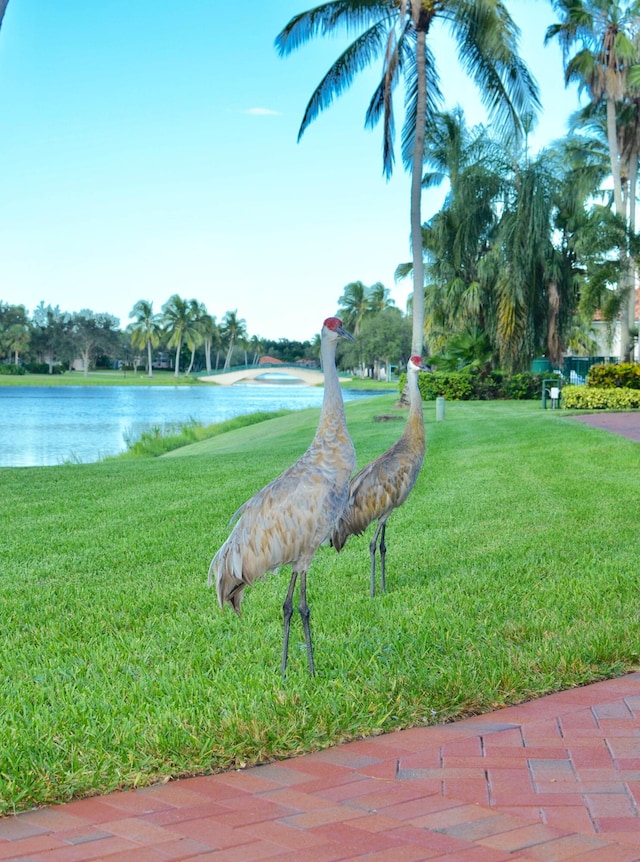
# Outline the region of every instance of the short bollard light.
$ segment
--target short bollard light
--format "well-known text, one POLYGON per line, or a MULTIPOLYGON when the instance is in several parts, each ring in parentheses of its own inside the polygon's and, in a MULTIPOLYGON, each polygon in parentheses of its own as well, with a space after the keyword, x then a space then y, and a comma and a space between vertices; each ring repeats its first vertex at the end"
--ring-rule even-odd
POLYGON ((445 418, 445 398, 442 396, 438 396, 436 399, 436 421, 443 421, 445 418))

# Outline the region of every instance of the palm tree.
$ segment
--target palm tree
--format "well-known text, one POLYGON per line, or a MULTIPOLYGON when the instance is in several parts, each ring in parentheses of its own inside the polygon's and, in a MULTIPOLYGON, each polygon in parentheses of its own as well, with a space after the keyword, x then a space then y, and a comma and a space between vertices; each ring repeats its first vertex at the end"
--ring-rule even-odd
POLYGON ((344 287, 343 292, 338 301, 338 310, 343 319, 345 325, 356 337, 359 332, 362 321, 366 314, 369 308, 367 293, 368 288, 364 285, 362 281, 356 281, 348 284, 344 287))
POLYGON ((219 342, 220 336, 219 329, 217 325, 216 318, 208 313, 203 313, 200 318, 199 325, 203 340, 205 356, 205 365, 207 373, 210 374, 212 370, 211 359, 211 355, 212 347, 219 342))
POLYGON ((262 352, 262 345, 260 337, 256 335, 251 337, 250 341, 253 352, 252 365, 258 365, 260 356, 262 352))
POLYGON ((426 321, 430 347, 446 351, 448 341, 452 336, 476 330, 490 330, 493 323, 491 291, 481 276, 482 261, 490 248, 498 219, 496 202, 504 198, 512 162, 505 156, 504 147, 491 138, 483 125, 469 130, 461 109, 457 108, 452 111, 435 115, 428 129, 426 148, 426 163, 431 170, 425 176, 425 186, 433 187, 447 180, 449 188, 443 207, 426 225, 422 234, 427 265, 426 321))
POLYGON ((188 301, 182 298, 178 294, 174 294, 162 307, 163 321, 164 328, 169 335, 168 346, 176 348, 174 377, 179 377, 179 368, 180 354, 183 343, 191 345, 196 337, 196 331, 194 316, 194 306, 195 300, 188 301))
POLYGON ((14 363, 17 367, 19 363, 19 355, 27 349, 30 343, 31 337, 31 330, 27 321, 22 323, 15 323, 9 327, 5 334, 6 343, 14 358, 14 363))
POLYGON ((221 334, 227 341, 227 352, 224 367, 226 371, 230 366, 234 347, 236 342, 242 340, 247 337, 246 324, 246 320, 237 318, 237 309, 235 310, 226 312, 220 327, 221 334))
POLYGON ((204 304, 193 299, 189 301, 189 325, 184 334, 184 340, 187 346, 191 348, 191 354, 189 366, 185 372, 185 376, 189 376, 193 368, 195 357, 195 352, 197 348, 204 340, 203 328, 208 326, 207 318, 210 317, 204 304))
POLYGON ((381 282, 377 282, 367 289, 367 295, 368 313, 373 314, 378 314, 394 306, 395 302, 390 296, 390 290, 384 286, 381 282))
POLYGON ((162 332, 161 320, 160 315, 153 313, 153 303, 146 300, 138 300, 130 313, 128 317, 135 317, 134 323, 130 324, 131 340, 134 347, 147 350, 147 373, 148 377, 153 377, 152 358, 152 349, 159 344, 162 332))
POLYGON ((0 0, 0 26, 1 26, 9 0, 0 0))
MULTIPOLYGON (((576 82, 581 90, 586 89, 594 105, 604 100, 606 108, 606 127, 616 214, 635 226, 635 205, 635 174, 637 159, 633 169, 633 197, 629 194, 624 198, 622 172, 624 159, 618 120, 618 106, 629 98, 630 87, 636 87, 640 81, 639 54, 637 39, 637 23, 640 16, 640 0, 553 0, 553 7, 561 15, 561 20, 548 28, 544 42, 557 38, 561 44, 565 67, 565 83, 576 82), (569 56, 571 50, 577 43, 578 49, 574 57, 569 56)), ((631 329, 634 325, 635 311, 634 269, 625 243, 620 250, 621 263, 626 264, 627 274, 623 277, 622 291, 628 298, 626 314, 622 315, 622 353, 628 358, 632 348, 631 329)))
POLYGON ((352 83, 357 73, 367 68, 377 58, 382 58, 382 76, 366 111, 365 125, 371 127, 383 119, 383 172, 388 179, 393 170, 395 129, 393 111, 393 94, 401 75, 404 80, 406 109, 402 137, 403 164, 411 171, 411 192, 410 215, 413 274, 413 314, 412 349, 415 354, 422 354, 424 334, 424 273, 422 256, 421 201, 425 133, 428 119, 441 100, 438 75, 428 39, 432 34, 432 25, 440 22, 450 30, 457 44, 459 61, 478 86, 481 100, 496 119, 518 133, 520 129, 519 112, 539 107, 537 87, 517 54, 517 30, 502 0, 330 0, 313 9, 294 16, 276 38, 276 46, 281 55, 287 55, 317 35, 326 35, 341 30, 360 34, 341 54, 316 88, 306 108, 299 131, 298 140, 312 120, 352 83))

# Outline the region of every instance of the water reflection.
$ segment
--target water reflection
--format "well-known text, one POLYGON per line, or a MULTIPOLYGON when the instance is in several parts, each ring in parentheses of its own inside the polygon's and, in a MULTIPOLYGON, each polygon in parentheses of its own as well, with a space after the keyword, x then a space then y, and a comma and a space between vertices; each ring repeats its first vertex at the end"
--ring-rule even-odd
MULTIPOLYGON (((0 466, 38 466, 57 465, 68 461, 91 462, 126 450, 126 438, 137 439, 143 431, 157 427, 164 432, 194 420, 206 425, 253 412, 285 409, 294 410, 320 406, 324 389, 302 385, 280 384, 275 381, 268 384, 226 387, 206 386, 151 387, 147 386, 107 387, 77 386, 51 387, 0 387, 0 466)), ((371 392, 344 390, 344 401, 371 396, 371 392)))

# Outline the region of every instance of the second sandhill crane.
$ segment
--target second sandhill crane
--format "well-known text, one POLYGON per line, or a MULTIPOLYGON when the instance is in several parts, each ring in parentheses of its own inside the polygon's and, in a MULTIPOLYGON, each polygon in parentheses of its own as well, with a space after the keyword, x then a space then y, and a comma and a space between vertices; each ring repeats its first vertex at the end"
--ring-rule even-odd
POLYGON ((220 607, 226 602, 239 614, 244 589, 263 575, 291 563, 292 573, 283 609, 284 631, 281 671, 284 676, 287 666, 289 635, 295 585, 299 576, 299 607, 305 639, 310 673, 315 673, 309 619, 310 613, 306 597, 307 571, 318 547, 327 540, 346 502, 350 476, 355 466, 355 450, 347 429, 343 402, 336 365, 336 349, 339 337, 354 340, 337 317, 324 320, 321 336, 321 354, 324 373, 324 395, 319 423, 313 440, 306 452, 291 466, 242 505, 233 518, 240 517, 228 538, 215 555, 209 569, 208 586, 215 580, 220 607))
POLYGON ((361 535, 374 520, 377 524, 370 546, 370 594, 374 597, 376 582, 375 573, 377 548, 379 539, 381 590, 385 591, 386 585, 385 566, 386 553, 385 534, 387 521, 392 512, 405 502, 415 483, 421 468, 425 452, 425 431, 418 377, 420 370, 428 370, 421 357, 415 355, 410 357, 407 366, 409 413, 403 433, 391 447, 359 471, 350 482, 347 504, 331 535, 331 544, 340 552, 350 535, 361 535))

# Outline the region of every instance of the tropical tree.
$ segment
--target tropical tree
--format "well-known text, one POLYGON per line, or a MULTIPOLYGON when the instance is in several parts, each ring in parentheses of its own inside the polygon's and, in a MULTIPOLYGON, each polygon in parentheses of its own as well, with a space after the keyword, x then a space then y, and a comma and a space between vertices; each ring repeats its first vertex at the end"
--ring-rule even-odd
POLYGON ((204 311, 199 318, 199 328, 202 336, 205 355, 205 367, 208 374, 212 372, 211 354, 213 346, 218 346, 220 339, 220 335, 219 328, 216 322, 216 318, 204 311))
POLYGON ((363 319, 369 310, 369 306, 368 289, 362 281, 356 281, 348 284, 344 287, 343 292, 338 301, 338 311, 346 328, 352 332, 356 337, 359 333, 360 327, 363 319))
POLYGON ((390 290, 384 286, 381 282, 376 282, 367 290, 368 313, 373 314, 378 314, 394 306, 395 302, 390 295, 390 290))
POLYGON ((252 364, 254 365, 258 365, 260 356, 262 352, 262 343, 260 338, 256 335, 251 337, 250 342, 253 353, 252 364))
POLYGON ((25 307, 7 304, 0 301, 0 359, 13 354, 14 364, 19 365, 19 355, 26 350, 29 345, 31 336, 31 327, 25 307))
POLYGON ((187 376, 191 373, 195 359, 195 353, 198 346, 204 342, 203 326, 207 325, 204 320, 209 316, 204 304, 193 299, 189 301, 190 321, 190 325, 185 333, 185 343, 191 350, 190 362, 184 376, 187 376))
POLYGON ((241 341, 247 337, 246 321, 237 317, 237 310, 226 312, 222 321, 220 329, 222 338, 227 342, 227 352, 224 365, 225 370, 230 367, 233 352, 236 342, 241 341))
POLYGON ((112 352, 118 343, 118 333, 119 319, 107 313, 96 313, 88 309, 84 309, 70 315, 68 326, 74 348, 83 361, 84 377, 88 376, 90 361, 99 353, 105 353, 112 352))
POLYGON ((478 86, 480 98, 495 119, 516 134, 522 131, 518 113, 539 107, 536 85, 517 54, 518 31, 502 0, 331 0, 312 9, 294 16, 276 38, 276 46, 282 56, 288 54, 316 36, 342 32, 359 34, 336 60, 313 93, 304 113, 298 139, 313 120, 352 83, 356 75, 382 57, 382 74, 366 112, 365 125, 371 127, 383 120, 383 172, 388 179, 393 169, 395 154, 394 91, 402 76, 405 90, 405 115, 401 145, 403 162, 411 174, 410 218, 413 283, 413 312, 412 349, 414 354, 422 354, 424 334, 424 271, 423 267, 421 200, 425 134, 429 119, 441 102, 439 78, 430 41, 438 38, 436 24, 442 24, 449 29, 456 43, 460 63, 478 86))
MULTIPOLYGON (((624 151, 619 126, 619 105, 626 101, 633 90, 637 93, 640 82, 638 35, 638 23, 640 16, 640 0, 553 0, 553 6, 560 16, 560 21, 548 27, 544 42, 557 38, 562 48, 565 67, 565 83, 575 82, 581 90, 586 90, 593 104, 604 102, 606 109, 606 126, 615 211, 628 224, 632 221, 635 227, 635 182, 638 149, 634 147, 636 162, 633 168, 633 195, 624 196, 623 183, 624 151), (570 56, 573 47, 577 47, 576 54, 570 56)), ((635 312, 634 270, 627 247, 624 243, 620 249, 621 262, 628 272, 619 287, 628 303, 621 319, 622 354, 628 358, 632 350, 631 330, 634 324, 635 312)))
POLYGON ((146 349, 147 357, 147 373, 148 377, 153 377, 152 358, 152 349, 160 343, 162 332, 161 316, 153 312, 153 303, 146 300, 138 300, 130 313, 128 317, 135 317, 134 321, 129 327, 133 346, 142 349, 146 349))
POLYGON ((19 355, 28 349, 30 343, 31 333, 29 323, 25 321, 24 323, 16 323, 7 330, 6 335, 7 344, 13 355, 15 365, 19 364, 19 355))
MULTIPOLYGON (((390 379, 392 365, 404 370, 408 359, 411 354, 411 320, 398 309, 390 306, 383 310, 364 319, 358 341, 360 352, 368 370, 368 375, 374 379, 390 379)), ((352 350, 357 346, 351 345, 352 350)))
POLYGON ((526 369, 535 353, 545 353, 555 365, 560 365, 567 332, 584 279, 578 260, 581 235, 590 223, 587 207, 605 176, 597 152, 572 136, 531 159, 526 149, 508 151, 485 127, 467 128, 460 110, 436 116, 428 131, 427 164, 434 170, 425 177, 430 184, 447 178, 450 187, 442 208, 423 230, 427 268, 427 327, 432 350, 442 355, 449 367, 475 367, 482 369, 498 364, 511 371, 526 369))
POLYGON ((430 348, 437 352, 447 352, 447 342, 452 337, 491 329, 494 323, 493 300, 489 285, 481 277, 482 261, 491 247, 493 234, 499 221, 498 209, 505 196, 513 161, 507 157, 504 146, 492 138, 485 126, 469 129, 460 107, 452 111, 435 115, 428 129, 426 149, 426 164, 429 169, 424 178, 425 186, 434 187, 446 181, 449 187, 442 209, 423 227, 423 238, 427 280, 426 303, 426 332, 430 348))
POLYGON ((58 306, 52 307, 41 302, 34 311, 33 316, 32 348, 37 354, 40 360, 47 363, 49 367, 49 374, 53 374, 54 364, 74 359, 74 353, 70 330, 70 315, 61 311, 58 306))
POLYGON ((174 375, 177 379, 179 373, 180 355, 183 344, 192 344, 197 335, 196 320, 194 316, 194 309, 197 304, 195 300, 187 301, 175 293, 162 307, 162 325, 168 337, 167 343, 169 347, 175 347, 175 368, 174 375))

